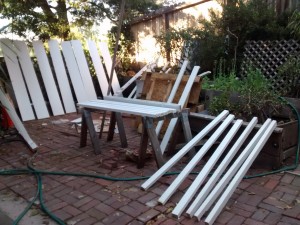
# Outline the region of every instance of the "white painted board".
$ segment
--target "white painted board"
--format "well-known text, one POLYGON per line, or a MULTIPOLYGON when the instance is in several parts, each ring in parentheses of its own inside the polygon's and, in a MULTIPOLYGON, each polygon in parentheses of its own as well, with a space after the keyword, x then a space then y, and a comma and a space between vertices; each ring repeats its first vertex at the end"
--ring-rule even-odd
POLYGON ((15 51, 17 51, 14 47, 11 41, 7 39, 1 39, 0 42, 2 51, 8 71, 14 92, 22 120, 25 121, 31 120, 35 119, 35 117, 31 104, 24 80, 23 79, 22 74, 15 51))
POLYGON ((48 42, 51 58, 55 73, 61 96, 64 108, 66 113, 71 113, 76 111, 75 103, 72 95, 71 88, 68 77, 66 71, 65 65, 62 57, 60 48, 57 40, 49 40, 48 42))
POLYGON ((94 85, 92 79, 89 69, 85 54, 84 53, 81 42, 78 40, 72 40, 71 43, 73 50, 77 63, 81 77, 85 90, 89 97, 89 100, 97 99, 97 95, 96 94, 94 85))
POLYGON ((49 117, 49 113, 42 93, 40 85, 37 78, 36 73, 33 66, 32 61, 30 57, 28 49, 24 41, 14 41, 14 44, 19 51, 17 54, 18 54, 19 60, 28 89, 33 105, 36 115, 38 119, 47 118, 49 117))
POLYGON ((51 107, 54 116, 59 115, 63 115, 64 113, 63 106, 60 99, 56 84, 54 79, 46 52, 42 41, 33 41, 32 43, 40 70, 44 84, 47 94, 51 107))

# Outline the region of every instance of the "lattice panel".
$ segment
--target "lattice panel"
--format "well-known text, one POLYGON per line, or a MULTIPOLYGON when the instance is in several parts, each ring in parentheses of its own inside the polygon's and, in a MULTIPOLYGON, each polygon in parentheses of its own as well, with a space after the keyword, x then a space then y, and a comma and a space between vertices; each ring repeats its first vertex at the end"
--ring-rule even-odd
POLYGON ((280 41, 247 41, 245 48, 243 64, 242 65, 242 76, 245 76, 247 68, 250 64, 256 68, 260 69, 263 74, 271 83, 273 88, 280 91, 288 86, 287 83, 292 82, 282 77, 277 74, 278 67, 284 63, 290 56, 295 55, 300 55, 300 43, 294 40, 282 40, 280 41))

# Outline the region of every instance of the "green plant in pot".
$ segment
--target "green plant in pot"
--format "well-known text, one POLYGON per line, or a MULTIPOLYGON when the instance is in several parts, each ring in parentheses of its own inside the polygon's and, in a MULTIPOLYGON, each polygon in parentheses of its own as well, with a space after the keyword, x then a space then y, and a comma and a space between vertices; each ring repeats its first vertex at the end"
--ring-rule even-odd
POLYGON ((216 77, 212 83, 215 83, 217 85, 211 84, 216 87, 222 86, 218 90, 222 91, 220 95, 213 98, 208 108, 209 114, 216 115, 225 109, 229 110, 233 114, 235 114, 237 118, 241 118, 247 121, 254 116, 258 117, 260 122, 264 122, 268 118, 277 113, 278 111, 283 105, 278 96, 272 89, 269 84, 269 82, 265 79, 260 71, 254 68, 249 68, 245 77, 241 78, 237 78, 235 72, 231 72, 227 77, 224 75, 216 77))

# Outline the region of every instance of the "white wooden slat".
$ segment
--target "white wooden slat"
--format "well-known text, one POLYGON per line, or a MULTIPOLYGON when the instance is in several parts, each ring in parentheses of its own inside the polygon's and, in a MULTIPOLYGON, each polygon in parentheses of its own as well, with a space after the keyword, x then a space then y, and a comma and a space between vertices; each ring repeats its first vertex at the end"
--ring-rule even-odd
MULTIPOLYGON (((188 64, 188 60, 185 60, 183 63, 181 68, 179 72, 175 82, 173 86, 170 94, 167 101, 168 103, 172 103, 176 94, 177 91, 180 84, 185 71, 188 64)), ((164 121, 162 120, 157 123, 156 130, 156 134, 160 134, 159 133, 163 125, 164 121)))
POLYGON ((26 83, 33 105, 36 115, 38 119, 47 118, 49 117, 49 113, 42 93, 41 88, 36 75, 29 53, 28 49, 24 41, 14 41, 14 44, 19 51, 18 55, 21 66, 26 83))
POLYGON ((104 69, 101 60, 97 47, 96 43, 94 41, 90 40, 88 40, 88 46, 90 55, 96 72, 97 77, 101 90, 103 96, 107 96, 108 88, 108 80, 104 69))
POLYGON ((276 127, 278 122, 274 121, 273 120, 266 130, 253 150, 250 154, 237 173, 219 199, 216 204, 208 215, 205 220, 206 224, 212 225, 217 217, 220 213, 221 211, 227 203, 229 199, 245 175, 263 147, 269 138, 276 127))
POLYGON ((51 69, 45 49, 42 41, 33 41, 32 43, 39 66, 43 80, 45 88, 47 92, 47 96, 48 96, 52 111, 54 116, 64 114, 64 111, 63 106, 61 102, 57 88, 51 69))
POLYGON ((152 117, 155 118, 167 115, 172 113, 176 113, 177 111, 176 109, 170 108, 159 107, 144 105, 127 103, 123 102, 112 101, 102 100, 92 100, 85 102, 81 102, 77 104, 78 106, 93 109, 104 110, 116 112, 125 113, 142 116, 152 117))
MULTIPOLYGON (((108 78, 110 76, 112 65, 112 61, 111 56, 109 52, 108 45, 106 43, 102 42, 99 43, 99 48, 102 56, 104 60, 104 65, 105 63, 106 70, 108 74, 108 78)), ((112 88, 112 89, 116 94, 120 89, 120 85, 115 70, 113 70, 112 88)))
POLYGON ((180 150, 169 160, 158 170, 148 179, 144 182, 141 186, 142 189, 146 190, 149 188, 173 166, 185 155, 201 140, 222 120, 229 114, 229 110, 225 110, 221 113, 212 121, 202 130, 190 141, 180 150))
POLYGON ((20 68, 20 66, 18 62, 17 56, 12 50, 14 47, 11 41, 7 39, 1 39, 0 42, 2 51, 8 71, 13 88, 16 99, 18 105, 22 120, 25 121, 31 120, 35 119, 35 117, 31 104, 28 93, 27 92, 25 83, 22 76, 22 72, 20 68))
POLYGON ((115 95, 121 96, 121 93, 125 90, 134 82, 140 77, 141 77, 144 71, 146 71, 149 66, 150 65, 146 65, 138 72, 121 87, 120 90, 116 91, 115 95))
POLYGON ((84 86, 87 93, 89 97, 89 100, 96 99, 97 99, 97 95, 96 94, 95 89, 89 69, 85 54, 84 53, 81 42, 78 40, 72 40, 71 42, 79 70, 82 80, 84 86))
POLYGON ((229 144, 241 126, 243 122, 241 119, 237 120, 229 131, 219 145, 205 165, 201 170, 190 186, 180 200, 172 212, 172 214, 178 217, 180 217, 180 216, 186 207, 192 199, 207 177, 229 144))
POLYGON ((196 211, 205 199, 210 192, 213 187, 224 172, 224 171, 238 151, 257 123, 258 119, 254 117, 247 126, 237 140, 230 150, 228 152, 225 157, 204 186, 194 201, 188 209, 186 213, 192 217, 196 211))
POLYGON ((224 131, 233 120, 234 119, 234 115, 229 115, 213 134, 207 141, 199 150, 196 155, 195 155, 181 172, 175 179, 172 183, 165 191, 159 199, 158 201, 162 204, 165 204, 167 201, 174 193, 180 185, 193 169, 197 164, 200 161, 210 148, 217 140, 224 131))
POLYGON ((71 80, 74 90, 76 97, 78 102, 81 102, 90 100, 88 95, 86 91, 82 80, 81 77, 77 62, 74 54, 72 46, 70 41, 65 41, 61 43, 62 50, 67 67, 71 80))
POLYGON ((17 129, 20 134, 31 148, 31 149, 35 149, 38 147, 35 142, 31 139, 23 124, 19 118, 13 106, 7 98, 5 94, 2 89, 1 87, 0 89, 0 100, 2 104, 5 108, 9 116, 12 120, 16 129, 17 129))
POLYGON ((146 100, 138 99, 122 98, 114 96, 107 96, 103 98, 105 99, 104 100, 114 101, 121 102, 136 104, 146 105, 151 106, 161 107, 168 108, 172 108, 177 110, 178 111, 182 110, 179 104, 171 103, 162 102, 156 101, 146 100))
POLYGON ((267 119, 263 125, 251 140, 246 147, 232 165, 229 169, 221 179, 210 193, 205 199, 204 201, 197 210, 193 216, 197 217, 199 221, 200 219, 209 208, 210 207, 211 207, 214 202, 222 192, 226 186, 232 178, 240 168, 242 164, 247 158, 256 145, 263 134, 264 133, 271 122, 271 120, 267 119))
POLYGON ((57 40, 49 40, 48 43, 51 57, 53 66, 55 71, 56 77, 60 92, 64 107, 66 113, 71 113, 76 111, 75 103, 72 95, 71 88, 68 78, 63 60, 59 46, 57 40))
MULTIPOLYGON (((193 69, 191 74, 188 80, 181 96, 178 103, 179 104, 180 104, 183 108, 188 99, 189 95, 190 92, 195 79, 200 68, 199 66, 195 66, 193 69)), ((172 118, 170 121, 170 122, 164 136, 160 146, 163 154, 167 147, 167 146, 175 127, 178 120, 178 118, 172 118)))

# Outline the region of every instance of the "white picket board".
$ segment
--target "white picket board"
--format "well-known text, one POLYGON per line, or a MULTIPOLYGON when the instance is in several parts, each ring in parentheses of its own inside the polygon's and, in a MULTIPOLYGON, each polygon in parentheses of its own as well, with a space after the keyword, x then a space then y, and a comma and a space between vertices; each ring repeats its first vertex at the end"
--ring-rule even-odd
MULTIPOLYGON (((180 104, 182 108, 183 107, 188 99, 189 95, 190 92, 195 79, 200 68, 199 66, 195 66, 192 71, 191 75, 190 75, 182 94, 179 100, 178 104, 180 104)), ((160 146, 161 148, 162 154, 163 154, 167 147, 169 141, 176 125, 178 118, 172 118, 170 121, 170 122, 164 136, 160 146)))
POLYGON ((78 102, 81 102, 90 100, 88 95, 85 89, 80 73, 76 59, 73 50, 72 46, 70 41, 63 41, 61 44, 62 50, 67 67, 71 80, 74 90, 76 97, 78 102))
POLYGON ((207 177, 229 144, 239 129, 242 125, 243 121, 239 119, 238 119, 231 128, 226 135, 212 155, 205 165, 201 170, 185 193, 177 204, 173 211, 172 210, 172 214, 178 217, 180 217, 180 216, 186 207, 204 182, 207 177))
POLYGON ((36 56, 43 80, 45 88, 47 92, 47 96, 48 96, 52 111, 54 116, 58 115, 62 115, 64 114, 64 110, 61 102, 57 88, 53 75, 52 71, 50 67, 48 58, 42 41, 33 41, 32 43, 34 50, 36 56))
POLYGON ((18 54, 19 60, 23 73, 28 90, 33 104, 34 110, 38 119, 47 118, 49 117, 49 113, 42 93, 41 88, 36 75, 29 53, 28 49, 24 41, 14 41, 14 44, 19 51, 17 54, 18 54))
POLYGON ((90 72, 86 58, 86 57, 83 50, 81 42, 78 40, 72 40, 71 43, 73 50, 77 63, 82 80, 84 86, 86 91, 89 96, 89 100, 97 99, 97 95, 96 94, 95 89, 90 72))
MULTIPOLYGON (((109 52, 108 45, 104 42, 100 42, 99 45, 100 52, 104 60, 104 62, 108 76, 108 78, 110 77, 111 73, 112 65, 112 61, 111 56, 109 52)), ((111 86, 114 93, 117 93, 120 89, 120 85, 115 70, 113 70, 113 76, 111 86)), ((122 94, 119 95, 122 96, 122 94)))
POLYGON ((267 119, 263 125, 251 140, 246 147, 239 156, 234 162, 226 173, 221 179, 210 193, 205 199, 205 200, 196 211, 194 215, 196 217, 197 217, 199 221, 200 219, 209 208, 219 196, 223 191, 226 186, 230 181, 232 178, 236 173, 252 151, 267 128, 271 122, 271 120, 267 119))
POLYGON ((250 154, 237 173, 219 199, 206 218, 205 221, 206 224, 212 225, 217 217, 225 206, 235 190, 256 158, 263 147, 269 138, 276 127, 277 126, 277 122, 273 120, 268 127, 251 153, 250 154))
POLYGON ((141 185, 142 190, 146 190, 149 188, 160 178, 173 166, 184 156, 201 140, 222 120, 229 114, 229 110, 225 110, 221 113, 203 129, 190 141, 180 150, 169 160, 158 170, 148 179, 141 185))
POLYGON ((14 49, 14 47, 11 41, 7 39, 1 39, 0 42, 2 51, 8 71, 16 99, 19 109, 22 120, 25 121, 31 120, 35 119, 35 117, 31 104, 28 93, 27 92, 25 83, 22 76, 22 72, 19 64, 17 56, 13 49, 14 49))
POLYGON ((51 57, 53 66, 55 71, 56 77, 64 107, 66 113, 71 113, 76 111, 75 103, 72 95, 71 88, 66 71, 66 70, 59 45, 57 40, 49 40, 48 43, 51 57))
MULTIPOLYGON (((167 101, 168 103, 172 103, 176 94, 177 91, 180 84, 185 71, 188 64, 188 60, 185 60, 183 63, 181 68, 176 78, 175 82, 173 86, 170 94, 167 101)), ((163 125, 164 121, 165 120, 162 120, 158 122, 156 128, 156 134, 160 134, 159 133, 163 125)))
POLYGON ((217 140, 220 136, 233 120, 234 119, 234 115, 229 115, 218 128, 213 134, 199 150, 197 153, 189 162, 172 183, 165 191, 159 199, 158 201, 162 204, 165 204, 167 201, 174 193, 180 185, 193 169, 197 164, 200 161, 210 148, 217 140))
POLYGON ((0 90, 0 100, 2 104, 5 108, 15 127, 18 131, 20 134, 31 148, 32 149, 36 149, 38 146, 36 144, 30 137, 22 122, 19 118, 13 106, 6 96, 1 87, 0 90))
POLYGON ((230 150, 228 152, 225 157, 204 186, 201 190, 196 198, 186 212, 191 218, 205 199, 210 192, 213 187, 224 172, 224 171, 238 151, 257 123, 257 117, 254 117, 249 123, 237 140, 230 150))
POLYGON ((95 42, 91 40, 88 40, 88 46, 90 55, 96 72, 97 77, 101 90, 103 96, 107 96, 108 88, 108 79, 106 75, 105 71, 103 67, 97 46, 95 42))

